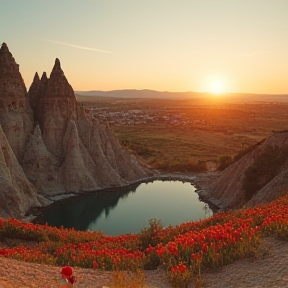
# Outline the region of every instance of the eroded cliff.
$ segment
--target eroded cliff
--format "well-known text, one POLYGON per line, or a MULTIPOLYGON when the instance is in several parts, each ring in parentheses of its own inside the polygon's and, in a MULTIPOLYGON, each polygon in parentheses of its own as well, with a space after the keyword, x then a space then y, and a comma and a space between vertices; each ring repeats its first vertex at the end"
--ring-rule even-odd
POLYGON ((272 201, 288 192, 288 132, 276 133, 260 143, 248 153, 223 171, 219 178, 207 188, 199 192, 199 195, 222 209, 236 209, 244 206, 249 207, 272 201))
POLYGON ((56 60, 49 79, 44 71, 40 80, 37 72, 28 93, 17 64, 5 43, 3 43, 0 50, 0 138, 2 149, 0 156, 1 175, 0 184, 1 216, 23 217, 29 208, 33 206, 45 205, 49 202, 45 197, 55 195, 60 193, 90 191, 107 187, 123 185, 148 176, 151 172, 138 162, 135 156, 129 153, 121 146, 113 133, 108 126, 96 122, 91 123, 85 116, 84 112, 77 102, 72 88, 67 80, 61 67, 59 59, 56 60))

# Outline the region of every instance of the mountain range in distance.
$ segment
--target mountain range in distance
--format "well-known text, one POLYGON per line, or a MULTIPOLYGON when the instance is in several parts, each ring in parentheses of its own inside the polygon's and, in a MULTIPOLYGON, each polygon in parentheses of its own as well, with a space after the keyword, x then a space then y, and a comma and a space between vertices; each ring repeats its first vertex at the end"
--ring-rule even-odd
POLYGON ((186 92, 180 92, 158 91, 146 89, 141 90, 131 89, 125 89, 123 90, 101 91, 97 90, 87 91, 74 91, 78 97, 100 97, 123 98, 136 98, 159 99, 189 99, 210 98, 212 97, 216 99, 219 98, 223 99, 223 98, 236 101, 267 101, 284 102, 288 102, 288 94, 264 94, 242 93, 235 93, 215 94, 204 92, 194 92, 190 91, 186 92))

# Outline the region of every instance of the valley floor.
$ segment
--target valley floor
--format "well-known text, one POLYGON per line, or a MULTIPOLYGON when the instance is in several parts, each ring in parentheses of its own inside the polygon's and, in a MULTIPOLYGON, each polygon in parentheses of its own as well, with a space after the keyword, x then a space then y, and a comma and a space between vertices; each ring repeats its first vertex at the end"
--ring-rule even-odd
MULTIPOLYGON (((273 288, 288 287, 288 243, 274 238, 270 238, 263 239, 263 246, 259 257, 241 260, 212 272, 204 273, 203 278, 203 288, 238 288, 251 287, 258 288, 262 287, 273 288)), ((39 287, 48 288, 57 287, 57 283, 60 273, 60 267, 23 262, 11 259, 0 257, 0 288, 26 288, 39 287)), ((77 287, 90 288, 99 288, 103 286, 109 286, 111 274, 110 272, 90 269, 75 268, 74 271, 78 279, 77 287)), ((146 279, 146 288, 168 288, 172 287, 168 282, 163 271, 158 270, 156 271, 145 271, 146 279)))

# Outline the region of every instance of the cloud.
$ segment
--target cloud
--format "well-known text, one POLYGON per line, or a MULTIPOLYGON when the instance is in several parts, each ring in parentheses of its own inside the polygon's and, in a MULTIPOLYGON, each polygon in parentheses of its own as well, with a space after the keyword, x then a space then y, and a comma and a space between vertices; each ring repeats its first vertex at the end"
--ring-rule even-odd
POLYGON ((256 56, 262 54, 269 54, 269 52, 265 51, 254 51, 256 52, 244 53, 240 53, 240 56, 247 57, 251 57, 256 56))
POLYGON ((46 39, 42 39, 43 41, 52 43, 57 44, 64 46, 66 46, 79 49, 93 51, 103 53, 107 53, 112 54, 114 53, 109 51, 103 50, 102 50, 90 47, 81 46, 77 45, 64 42, 62 42, 46 39))

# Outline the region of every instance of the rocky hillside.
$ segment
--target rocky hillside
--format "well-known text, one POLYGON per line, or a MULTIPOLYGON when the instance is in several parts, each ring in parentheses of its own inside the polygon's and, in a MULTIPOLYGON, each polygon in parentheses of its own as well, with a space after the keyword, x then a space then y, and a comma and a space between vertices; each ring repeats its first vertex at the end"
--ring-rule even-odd
POLYGON ((244 156, 223 171, 220 177, 206 189, 199 192, 200 196, 223 209, 235 209, 245 206, 249 207, 257 205, 261 203, 267 203, 287 193, 288 189, 288 132, 275 133, 257 145, 244 156))
POLYGON ((0 152, 0 217, 6 217, 11 216, 21 218, 30 207, 48 204, 49 200, 46 197, 62 193, 71 192, 91 191, 102 188, 123 185, 147 176, 150 172, 139 163, 135 157, 122 148, 108 126, 95 122, 91 123, 86 117, 82 109, 77 103, 73 90, 62 71, 59 59, 56 60, 49 79, 44 71, 41 80, 36 73, 28 94, 18 66, 4 42, 0 50, 0 141, 2 148, 0 152))

